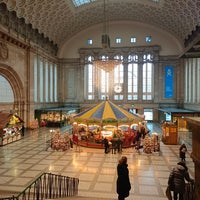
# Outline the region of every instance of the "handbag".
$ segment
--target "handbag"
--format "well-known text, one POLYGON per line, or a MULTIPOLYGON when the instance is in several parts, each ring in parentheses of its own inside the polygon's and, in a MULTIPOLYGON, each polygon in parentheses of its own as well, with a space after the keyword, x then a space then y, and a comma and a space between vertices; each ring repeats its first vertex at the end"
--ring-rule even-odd
POLYGON ((172 196, 171 191, 169 185, 166 190, 166 195, 168 199, 168 200, 172 200, 172 196))

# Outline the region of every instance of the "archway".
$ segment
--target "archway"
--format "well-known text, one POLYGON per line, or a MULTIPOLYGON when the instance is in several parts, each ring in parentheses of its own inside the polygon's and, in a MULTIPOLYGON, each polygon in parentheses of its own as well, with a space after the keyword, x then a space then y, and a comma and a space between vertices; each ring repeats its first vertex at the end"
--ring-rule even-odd
POLYGON ((13 68, 4 64, 0 64, 0 75, 4 77, 9 83, 12 89, 14 97, 13 110, 15 107, 18 111, 18 115, 23 119, 24 119, 24 100, 23 89, 23 85, 20 79, 20 78, 16 72, 13 68))

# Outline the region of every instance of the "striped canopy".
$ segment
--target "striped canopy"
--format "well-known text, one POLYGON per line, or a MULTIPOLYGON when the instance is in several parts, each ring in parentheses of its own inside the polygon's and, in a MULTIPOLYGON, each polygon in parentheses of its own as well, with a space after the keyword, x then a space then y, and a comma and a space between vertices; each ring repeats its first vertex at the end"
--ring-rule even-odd
POLYGON ((107 123, 117 123, 121 122, 126 123, 137 123, 142 121, 143 119, 140 117, 136 115, 130 113, 121 107, 115 104, 108 100, 106 100, 89 109, 78 114, 74 117, 74 120, 77 122, 83 122, 92 123, 96 122, 107 123))

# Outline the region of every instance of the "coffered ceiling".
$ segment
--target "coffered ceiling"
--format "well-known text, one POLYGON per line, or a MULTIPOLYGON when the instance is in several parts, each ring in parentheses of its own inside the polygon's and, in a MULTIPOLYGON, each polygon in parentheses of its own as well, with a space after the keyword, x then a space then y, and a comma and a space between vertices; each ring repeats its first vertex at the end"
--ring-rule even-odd
MULTIPOLYGON (((47 37, 59 46, 61 45, 64 40, 68 40, 77 33, 89 27, 104 22, 104 17, 103 13, 104 9, 104 0, 96 0, 95 2, 89 3, 79 7, 75 7, 72 2, 72 0, 0 0, 0 4, 2 2, 6 3, 8 11, 16 11, 18 18, 24 18, 26 23, 32 24, 32 27, 37 29, 47 37)), ((190 35, 192 30, 195 30, 196 26, 200 24, 200 0, 161 0, 157 3, 151 1, 153 0, 106 0, 106 8, 109 21, 130 20, 149 24, 160 28, 167 31, 173 35, 183 44, 185 39, 190 35)))

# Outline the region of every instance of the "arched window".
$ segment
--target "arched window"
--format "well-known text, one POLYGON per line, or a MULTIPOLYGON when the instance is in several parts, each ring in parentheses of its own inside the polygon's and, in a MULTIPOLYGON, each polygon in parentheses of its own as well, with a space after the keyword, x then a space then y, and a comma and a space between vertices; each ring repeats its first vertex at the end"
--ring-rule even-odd
POLYGON ((108 98, 112 100, 125 100, 124 98, 129 101, 135 101, 139 100, 148 101, 153 99, 153 88, 154 60, 155 52, 148 51, 148 48, 142 52, 136 49, 133 53, 127 53, 125 52, 113 55, 113 52, 107 55, 98 55, 97 58, 90 56, 85 56, 84 84, 84 96, 85 100, 103 99, 108 98), (115 63, 116 60, 120 61, 120 63, 115 63))

